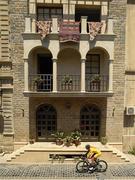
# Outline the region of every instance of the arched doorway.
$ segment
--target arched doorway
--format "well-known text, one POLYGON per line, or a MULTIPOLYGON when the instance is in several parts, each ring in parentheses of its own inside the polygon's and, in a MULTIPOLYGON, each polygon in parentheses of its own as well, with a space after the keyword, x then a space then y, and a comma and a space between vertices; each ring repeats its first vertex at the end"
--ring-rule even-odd
POLYGON ((109 84, 108 79, 109 81, 109 55, 107 51, 103 48, 99 47, 95 47, 97 48, 94 48, 89 51, 88 52, 86 56, 85 74, 86 80, 86 91, 91 92, 97 92, 108 91, 109 84))
POLYGON ((36 113, 36 119, 37 135, 37 140, 40 141, 49 141, 50 137, 51 139, 51 134, 55 132, 57 129, 57 113, 55 109, 52 105, 46 104, 42 104, 44 105, 39 106, 36 113))
POLYGON ((98 107, 94 105, 87 105, 83 106, 80 112, 80 129, 83 136, 82 140, 83 139, 84 140, 97 141, 99 139, 100 131, 100 111, 98 107))
POLYGON ((29 75, 30 83, 29 81, 30 87, 30 89, 33 91, 39 91, 44 92, 42 91, 48 92, 52 91, 53 81, 53 77, 52 72, 53 74, 53 69, 52 54, 49 49, 42 47, 34 47, 36 48, 32 49, 29 55, 29 75))
POLYGON ((80 73, 81 65, 81 60, 80 62, 81 56, 77 49, 71 48, 63 48, 58 54, 57 66, 58 78, 58 91, 80 91, 80 81, 81 71, 80 73))

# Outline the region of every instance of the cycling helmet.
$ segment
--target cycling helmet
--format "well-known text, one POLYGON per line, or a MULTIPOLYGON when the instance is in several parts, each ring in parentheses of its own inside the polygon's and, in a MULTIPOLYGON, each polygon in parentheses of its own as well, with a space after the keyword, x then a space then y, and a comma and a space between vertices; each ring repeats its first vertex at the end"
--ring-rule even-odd
POLYGON ((88 151, 89 150, 90 146, 88 143, 85 147, 88 151))

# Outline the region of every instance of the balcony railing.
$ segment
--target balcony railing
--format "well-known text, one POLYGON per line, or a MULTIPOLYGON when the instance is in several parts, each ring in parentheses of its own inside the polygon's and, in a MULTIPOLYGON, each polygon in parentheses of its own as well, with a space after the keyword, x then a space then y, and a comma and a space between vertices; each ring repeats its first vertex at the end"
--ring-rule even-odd
MULTIPOLYGON (((43 30, 45 34, 49 33, 59 33, 59 26, 58 19, 54 17, 53 19, 52 17, 52 21, 51 23, 47 22, 45 23, 46 25, 46 29, 45 26, 43 30)), ((37 31, 36 25, 37 23, 35 19, 31 19, 30 17, 26 17, 25 20, 25 33, 36 33, 37 31)), ((113 19, 109 18, 108 17, 107 23, 103 22, 102 25, 101 34, 113 34, 113 19)), ((81 32, 79 33, 83 34, 87 34, 87 17, 82 16, 81 21, 81 32)), ((77 31, 78 29, 78 25, 73 23, 75 23, 76 22, 72 22, 74 25, 75 29, 77 26, 77 31)), ((69 25, 71 26, 71 25, 71 21, 69 25)), ((65 21, 64 21, 65 23, 67 22, 65 21)), ((68 25, 68 20, 67 23, 68 25)))
POLYGON ((53 79, 52 74, 38 74, 34 75, 30 75, 30 90, 32 91, 36 91, 41 92, 41 91, 45 92, 49 92, 52 91, 53 79))
MULTIPOLYGON (((29 82, 29 87, 30 91, 37 92, 52 92, 53 90, 53 79, 52 74, 38 74, 34 75, 30 75, 29 82)), ((60 92, 81 92, 81 76, 79 75, 58 75, 57 78, 57 91, 60 92)), ((98 75, 93 74, 89 75, 86 75, 85 88, 86 86, 86 92, 107 92, 109 87, 109 79, 107 75, 98 75)))
POLYGON ((58 75, 58 91, 66 91, 64 92, 68 91, 66 92, 73 91, 80 91, 80 81, 81 83, 80 79, 80 75, 58 75))
POLYGON ((92 74, 90 75, 86 75, 86 92, 104 92, 108 91, 109 81, 108 76, 106 75, 102 75, 92 74))

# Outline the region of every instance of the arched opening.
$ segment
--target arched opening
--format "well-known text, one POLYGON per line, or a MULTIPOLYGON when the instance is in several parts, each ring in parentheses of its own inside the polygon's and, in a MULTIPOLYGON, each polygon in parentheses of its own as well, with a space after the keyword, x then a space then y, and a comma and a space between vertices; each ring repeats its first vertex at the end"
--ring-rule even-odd
POLYGON ((86 80, 86 91, 95 92, 103 91, 107 91, 108 90, 109 70, 109 55, 106 50, 102 48, 97 47, 92 49, 87 53, 86 58, 86 64, 85 68, 86 80))
POLYGON ((79 91, 80 89, 80 77, 81 71, 80 73, 81 66, 80 61, 81 57, 79 52, 75 49, 71 48, 66 48, 62 50, 61 50, 58 55, 58 60, 57 64, 58 70, 58 90, 63 91, 79 91))
POLYGON ((44 105, 40 105, 37 110, 36 115, 36 120, 37 136, 37 140, 40 141, 49 141, 50 137, 51 139, 51 134, 55 132, 57 129, 57 114, 56 110, 52 105, 48 104, 42 104, 44 105))
POLYGON ((80 130, 83 136, 83 140, 97 141, 99 139, 100 133, 100 111, 98 107, 94 105, 87 105, 83 106, 80 112, 80 130))
POLYGON ((53 68, 52 55, 50 51, 46 48, 40 47, 36 47, 38 48, 34 48, 30 53, 29 58, 29 69, 30 83, 32 90, 41 91, 52 91, 52 78, 53 68))

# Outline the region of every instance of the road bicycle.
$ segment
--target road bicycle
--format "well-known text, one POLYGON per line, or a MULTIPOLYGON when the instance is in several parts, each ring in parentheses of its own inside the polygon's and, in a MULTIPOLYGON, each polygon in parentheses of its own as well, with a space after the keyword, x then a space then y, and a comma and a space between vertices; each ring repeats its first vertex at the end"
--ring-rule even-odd
POLYGON ((76 164, 76 168, 77 172, 82 173, 88 172, 92 173, 96 171, 97 172, 105 172, 107 170, 108 166, 107 162, 103 160, 99 159, 96 159, 94 164, 90 163, 86 157, 87 156, 82 156, 80 161, 76 164))

